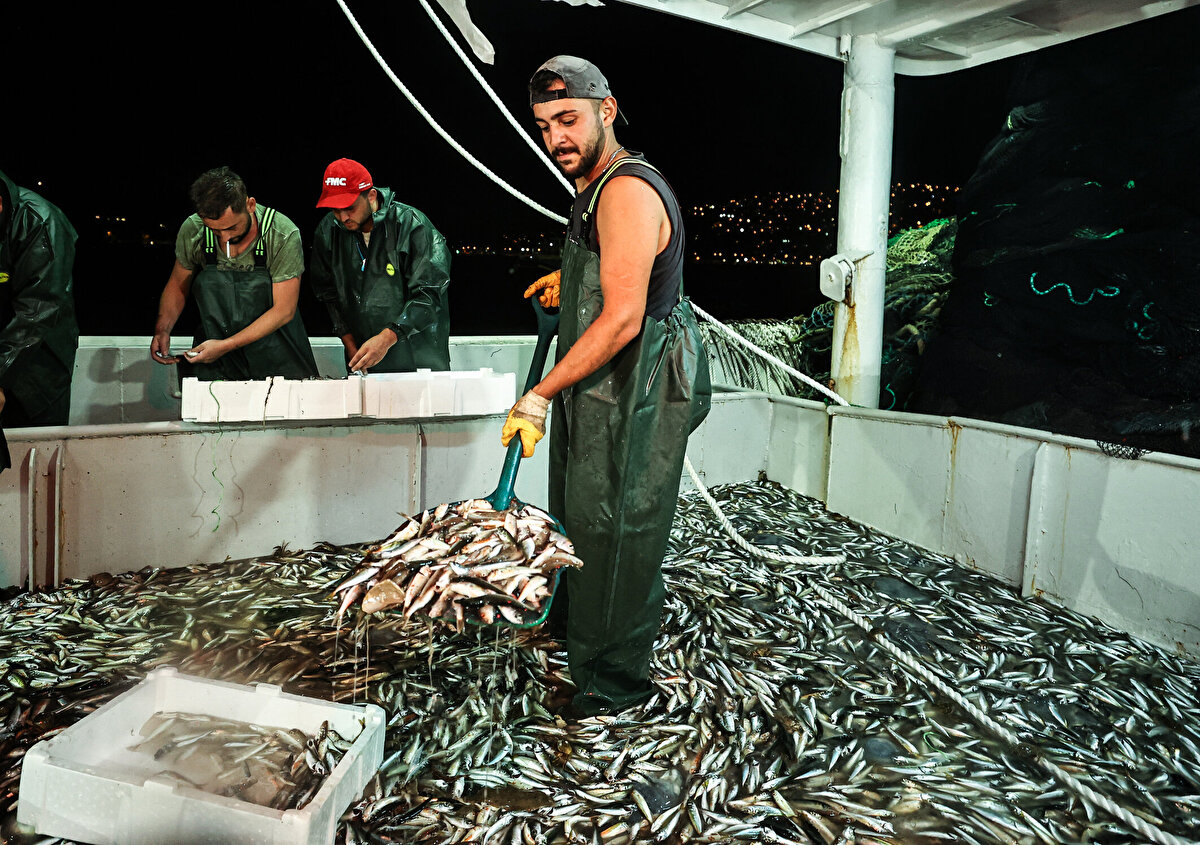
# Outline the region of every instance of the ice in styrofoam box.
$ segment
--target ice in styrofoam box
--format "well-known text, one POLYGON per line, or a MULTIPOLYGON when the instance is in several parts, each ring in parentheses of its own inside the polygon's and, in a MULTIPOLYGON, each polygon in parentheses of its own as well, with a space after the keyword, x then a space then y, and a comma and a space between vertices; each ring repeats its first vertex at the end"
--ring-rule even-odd
POLYGON ((515 373, 496 373, 486 368, 472 371, 442 371, 420 370, 415 372, 356 375, 341 379, 292 380, 278 377, 255 381, 204 381, 186 377, 182 383, 182 419, 199 423, 362 418, 406 419, 445 416, 478 416, 507 412, 515 400, 515 373))
POLYGON ((182 675, 169 666, 154 670, 138 684, 54 737, 35 744, 24 756, 16 821, 24 830, 95 845, 120 845, 243 843, 326 845, 333 842, 339 817, 364 789, 382 761, 386 719, 377 705, 355 706, 288 694, 273 684, 242 685, 182 675), (354 743, 308 804, 300 810, 278 810, 196 789, 152 768, 153 758, 130 749, 142 739, 141 731, 154 714, 165 712, 197 713, 264 726, 318 733, 323 722, 354 743))

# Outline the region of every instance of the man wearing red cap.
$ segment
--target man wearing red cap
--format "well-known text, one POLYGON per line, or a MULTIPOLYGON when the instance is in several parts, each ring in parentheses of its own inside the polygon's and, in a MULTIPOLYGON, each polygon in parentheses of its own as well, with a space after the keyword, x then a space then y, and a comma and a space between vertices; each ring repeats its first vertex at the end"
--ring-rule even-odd
POLYGON ((375 186, 369 172, 359 162, 345 158, 332 162, 325 170, 322 192, 316 207, 332 209, 318 225, 314 240, 309 278, 317 297, 328 308, 335 331, 345 346, 349 371, 410 372, 419 369, 450 370, 448 296, 450 255, 444 238, 422 212, 397 200, 391 189, 375 186))

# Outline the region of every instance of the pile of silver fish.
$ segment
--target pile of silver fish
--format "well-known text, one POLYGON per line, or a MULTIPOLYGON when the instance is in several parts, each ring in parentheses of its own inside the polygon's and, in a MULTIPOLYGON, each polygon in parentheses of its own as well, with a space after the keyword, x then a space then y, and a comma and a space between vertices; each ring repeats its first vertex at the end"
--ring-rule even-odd
POLYGON ((27 746, 75 721, 161 664, 223 681, 275 683, 296 694, 379 704, 389 713, 384 764, 338 825, 338 845, 391 842, 558 843, 700 842, 891 843, 907 845, 1080 842, 1130 845, 1147 839, 1052 779, 1036 762, 1051 759, 1119 806, 1176 837, 1200 841, 1200 665, 1043 600, 1023 597, 1003 583, 824 511, 820 503, 769 483, 745 483, 712 490, 737 528, 753 542, 781 554, 847 554, 846 564, 821 570, 763 562, 726 541, 703 500, 681 496, 664 571, 669 596, 651 666, 652 698, 620 713, 569 722, 549 712, 571 690, 563 645, 537 629, 454 627, 397 613, 369 615, 349 608, 340 626, 327 595, 361 566, 365 549, 323 545, 252 561, 129 573, 18 596, 0 606, 0 758, 4 812, 15 810, 20 758, 27 746), (1023 740, 1017 747, 995 739, 959 708, 891 658, 879 644, 884 638, 917 656, 1023 740), (871 621, 869 632, 826 607, 811 587, 816 582, 871 621))
POLYGON ((194 788, 280 810, 306 807, 354 740, 344 738, 325 721, 314 736, 296 728, 267 727, 203 714, 161 711, 152 714, 140 730, 141 738, 128 749, 152 759, 154 768, 164 767, 159 773, 194 788))
POLYGON ((360 568, 335 589, 340 598, 338 618, 357 601, 366 614, 396 608, 408 619, 418 612, 424 617, 452 621, 460 632, 466 621, 489 625, 499 620, 518 626, 536 625, 545 617, 546 599, 552 595, 559 569, 583 565, 569 540, 557 529, 557 520, 535 506, 519 504, 498 512, 487 499, 473 499, 454 504, 443 504, 408 519, 389 537, 366 550, 360 568))

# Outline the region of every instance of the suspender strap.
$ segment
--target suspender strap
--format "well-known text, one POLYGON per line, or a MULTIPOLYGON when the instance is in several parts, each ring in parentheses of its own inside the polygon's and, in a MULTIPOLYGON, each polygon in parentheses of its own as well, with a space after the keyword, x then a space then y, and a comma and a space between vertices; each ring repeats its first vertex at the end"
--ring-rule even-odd
POLYGON ((269 229, 272 224, 275 211, 273 208, 265 208, 259 223, 259 233, 255 243, 254 252, 255 265, 258 267, 266 267, 265 239, 265 234, 269 229))
MULTIPOLYGON (((259 223, 259 232, 255 242, 253 253, 255 267, 266 267, 265 234, 272 222, 276 211, 272 208, 264 208, 259 223)), ((205 227, 204 234, 203 252, 206 265, 216 265, 218 256, 216 236, 212 229, 205 227)))
POLYGON ((204 256, 206 265, 214 265, 216 262, 216 239, 213 231, 206 226, 204 227, 204 256))
MULTIPOLYGON (((634 163, 639 164, 653 171, 661 177, 669 189, 674 193, 657 167, 642 159, 631 156, 619 159, 611 164, 598 179, 596 187, 586 209, 581 216, 581 229, 580 234, 585 243, 590 243, 590 219, 593 214, 604 183, 613 175, 619 167, 626 163, 634 163)), ((679 289, 676 300, 677 304, 684 296, 683 284, 681 276, 679 289)))
POLYGON ((636 163, 648 168, 662 176, 661 172, 651 164, 639 158, 630 156, 619 159, 611 164, 597 180, 597 184, 590 201, 581 217, 582 229, 581 234, 587 234, 589 221, 593 213, 604 184, 615 172, 619 167, 627 163, 636 163))

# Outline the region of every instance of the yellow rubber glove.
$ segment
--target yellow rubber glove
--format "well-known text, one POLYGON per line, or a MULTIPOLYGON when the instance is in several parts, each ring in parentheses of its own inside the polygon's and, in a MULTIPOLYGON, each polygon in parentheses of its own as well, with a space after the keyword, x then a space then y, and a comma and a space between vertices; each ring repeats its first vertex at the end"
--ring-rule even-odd
POLYGON ((522 453, 525 458, 532 457, 536 443, 544 436, 546 416, 550 401, 530 390, 513 406, 503 426, 501 440, 503 445, 507 447, 514 436, 519 434, 522 442, 522 453))
POLYGON ((557 270, 540 278, 526 289, 523 297, 529 299, 533 294, 538 293, 539 302, 546 308, 559 307, 560 298, 561 270, 557 270))

